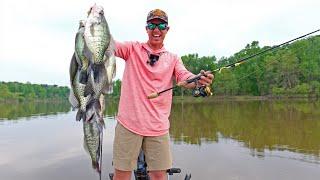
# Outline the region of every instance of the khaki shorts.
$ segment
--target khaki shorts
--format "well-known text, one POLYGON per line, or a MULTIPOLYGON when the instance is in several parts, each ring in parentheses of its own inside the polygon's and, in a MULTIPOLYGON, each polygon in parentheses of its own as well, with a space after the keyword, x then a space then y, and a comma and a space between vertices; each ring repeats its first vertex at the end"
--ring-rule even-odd
POLYGON ((153 137, 145 137, 134 133, 130 131, 125 128, 119 123, 117 123, 115 131, 115 135, 113 149, 113 165, 115 169, 125 171, 131 171, 137 168, 137 160, 139 153, 142 147, 145 154, 145 160, 147 163, 147 167, 149 171, 158 170, 166 170, 171 168, 172 164, 172 158, 170 150, 170 142, 169 133, 161 136, 153 137))

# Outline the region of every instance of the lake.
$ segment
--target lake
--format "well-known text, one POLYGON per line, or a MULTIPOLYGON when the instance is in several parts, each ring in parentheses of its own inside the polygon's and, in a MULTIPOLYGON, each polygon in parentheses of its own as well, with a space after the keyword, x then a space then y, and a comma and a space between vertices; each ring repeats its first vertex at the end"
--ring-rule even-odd
MULTIPOLYGON (((194 102, 178 101, 173 104, 170 120, 171 145, 174 162, 174 166, 182 169, 181 174, 172 176, 171 179, 182 180, 187 172, 192 174, 192 179, 199 180, 289 180, 317 180, 320 176, 320 102, 303 100, 270 101, 266 100, 244 101, 201 101, 196 98, 194 102)), ((90 157, 83 147, 83 132, 82 123, 75 121, 76 111, 72 111, 68 103, 22 103, 18 104, 0 104, 0 180, 78 180, 99 179, 98 173, 92 169, 90 157)), ((111 164, 114 129, 116 124, 115 117, 117 110, 117 103, 107 103, 103 144, 102 169, 102 179, 108 180, 108 173, 114 171, 111 164)))

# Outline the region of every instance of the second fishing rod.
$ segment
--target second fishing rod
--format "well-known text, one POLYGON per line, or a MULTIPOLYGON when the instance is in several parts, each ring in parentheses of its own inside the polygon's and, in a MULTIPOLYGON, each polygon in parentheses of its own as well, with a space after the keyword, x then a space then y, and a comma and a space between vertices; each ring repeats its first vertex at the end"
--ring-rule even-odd
MULTIPOLYGON (((196 83, 196 87, 193 91, 193 96, 198 97, 202 96, 203 97, 213 95, 209 86, 198 86, 197 84, 201 77, 205 75, 204 71, 192 78, 182 82, 177 83, 176 85, 170 88, 165 89, 159 92, 154 92, 148 95, 148 99, 152 99, 157 97, 161 95, 163 93, 172 89, 192 83, 196 83)), ((320 29, 319 29, 317 30, 316 30, 298 37, 280 44, 266 49, 259 52, 239 60, 234 63, 229 64, 225 66, 218 68, 210 72, 214 73, 219 72, 220 72, 224 69, 232 68, 240 65, 252 58, 256 57, 265 53, 276 49, 300 39, 320 31, 320 29)))

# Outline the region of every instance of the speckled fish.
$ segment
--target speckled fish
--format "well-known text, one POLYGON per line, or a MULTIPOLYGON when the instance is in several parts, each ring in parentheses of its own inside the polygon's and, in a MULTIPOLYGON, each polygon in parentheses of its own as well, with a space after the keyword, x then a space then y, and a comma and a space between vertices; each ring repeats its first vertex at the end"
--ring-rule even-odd
POLYGON ((79 121, 83 118, 84 120, 85 118, 86 107, 89 102, 91 98, 91 95, 86 95, 85 90, 86 92, 86 87, 88 79, 88 61, 83 54, 84 48, 84 41, 83 37, 84 29, 84 25, 83 21, 80 21, 79 29, 76 35, 75 42, 75 52, 71 60, 69 71, 71 86, 70 94, 69 97, 69 101, 71 104, 73 108, 77 108, 79 109, 76 116, 76 120, 79 121))
POLYGON ((112 93, 113 89, 113 81, 115 77, 116 73, 116 59, 114 55, 113 55, 111 56, 110 56, 108 60, 107 60, 105 64, 107 79, 106 89, 104 90, 104 94, 107 93, 112 93))
POLYGON ((85 32, 85 21, 83 20, 82 19, 79 23, 79 29, 76 35, 75 42, 75 53, 77 62, 79 65, 82 72, 81 82, 85 84, 87 80, 88 70, 89 62, 88 58, 84 55, 85 47, 84 30, 85 32))
MULTIPOLYGON (((84 142, 84 148, 88 153, 92 162, 92 168, 96 170, 99 173, 101 173, 101 156, 102 146, 103 128, 102 123, 96 120, 91 120, 93 121, 83 121, 84 142)), ((94 107, 92 106, 91 106, 92 108, 94 107)))
POLYGON ((73 108, 78 108, 78 111, 76 116, 76 120, 79 121, 82 119, 86 119, 85 115, 86 109, 87 104, 90 102, 91 96, 90 94, 86 95, 85 90, 86 92, 86 84, 83 84, 80 82, 81 70, 78 69, 75 74, 74 78, 71 83, 71 89, 69 97, 69 100, 73 108))
POLYGON ((106 54, 109 58, 113 52, 113 47, 110 46, 111 35, 109 29, 107 22, 104 16, 104 14, 103 7, 95 5, 90 8, 88 15, 85 25, 84 38, 85 38, 86 46, 89 50, 90 51, 87 51, 86 55, 90 61, 94 64, 104 64, 105 60, 106 60, 104 57, 106 54))

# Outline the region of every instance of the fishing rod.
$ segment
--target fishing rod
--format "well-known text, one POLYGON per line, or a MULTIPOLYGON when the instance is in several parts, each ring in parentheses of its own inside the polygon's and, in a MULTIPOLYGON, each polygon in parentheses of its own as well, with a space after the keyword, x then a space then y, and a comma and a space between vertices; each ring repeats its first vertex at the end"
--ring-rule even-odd
MULTIPOLYGON (((203 71, 199 74, 192 78, 182 82, 177 83, 176 85, 170 88, 163 90, 159 92, 154 92, 148 95, 147 97, 148 99, 152 99, 157 97, 163 93, 172 89, 189 84, 194 82, 196 83, 196 87, 193 92, 193 96, 198 97, 202 96, 203 97, 213 95, 209 86, 198 86, 197 84, 198 80, 200 80, 202 76, 206 76, 206 75, 203 71)), ((265 53, 278 48, 282 46, 310 35, 320 31, 320 29, 311 32, 303 35, 275 46, 266 49, 262 51, 244 58, 240 60, 222 67, 216 69, 212 71, 214 73, 219 72, 220 74, 223 69, 233 68, 242 64, 248 60, 265 53)), ((211 73, 211 71, 208 72, 211 73)))

